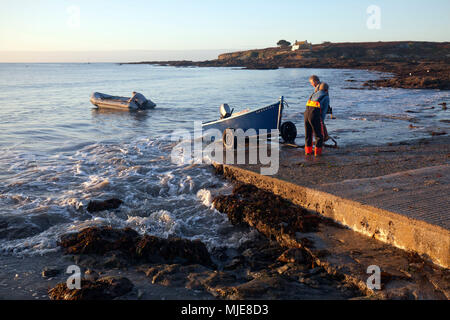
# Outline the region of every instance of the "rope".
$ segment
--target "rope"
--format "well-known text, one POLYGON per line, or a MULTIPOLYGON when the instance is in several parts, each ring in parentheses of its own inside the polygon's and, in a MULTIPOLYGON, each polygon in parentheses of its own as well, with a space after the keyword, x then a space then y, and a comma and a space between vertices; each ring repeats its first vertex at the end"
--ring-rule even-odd
POLYGON ((284 99, 284 104, 287 105, 285 106, 289 108, 290 107, 287 101, 285 100, 284 99))

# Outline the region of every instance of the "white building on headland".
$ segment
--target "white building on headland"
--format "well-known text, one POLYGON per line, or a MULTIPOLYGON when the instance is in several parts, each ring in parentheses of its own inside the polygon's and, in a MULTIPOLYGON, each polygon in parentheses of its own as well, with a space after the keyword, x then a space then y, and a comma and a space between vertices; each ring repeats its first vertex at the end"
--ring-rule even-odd
POLYGON ((292 51, 294 51, 302 49, 311 49, 312 46, 313 45, 306 40, 304 41, 297 41, 296 39, 296 41, 292 47, 292 51))

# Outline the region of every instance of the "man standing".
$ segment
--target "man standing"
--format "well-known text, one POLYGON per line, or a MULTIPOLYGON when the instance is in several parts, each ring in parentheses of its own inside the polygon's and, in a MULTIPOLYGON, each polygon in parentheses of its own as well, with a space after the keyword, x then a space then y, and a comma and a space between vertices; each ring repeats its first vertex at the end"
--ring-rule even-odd
POLYGON ((314 152, 315 156, 320 156, 322 153, 322 149, 326 133, 322 117, 327 114, 322 115, 322 111, 327 111, 329 103, 328 90, 328 85, 324 83, 315 85, 319 79, 311 77, 310 82, 315 88, 315 93, 312 94, 306 105, 306 110, 304 114, 305 126, 305 154, 309 155, 313 153, 313 134, 315 135, 316 141, 316 146, 314 152))

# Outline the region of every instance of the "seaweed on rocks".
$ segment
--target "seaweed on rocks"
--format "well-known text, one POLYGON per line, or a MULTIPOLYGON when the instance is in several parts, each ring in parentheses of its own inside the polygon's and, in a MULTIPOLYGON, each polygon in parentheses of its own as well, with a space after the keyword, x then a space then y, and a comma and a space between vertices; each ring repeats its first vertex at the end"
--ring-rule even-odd
POLYGON ((105 266, 110 267, 120 267, 125 264, 136 262, 149 262, 154 263, 159 262, 189 264, 201 264, 207 266, 213 266, 212 260, 206 247, 201 241, 197 240, 193 241, 185 239, 173 238, 165 239, 149 235, 141 236, 137 232, 130 228, 120 229, 114 229, 110 227, 89 227, 76 233, 64 235, 61 238, 59 244, 64 250, 66 254, 81 255, 89 255, 106 256, 105 266))
POLYGON ((122 277, 104 277, 94 281, 82 279, 81 282, 81 289, 69 289, 65 283, 60 283, 48 291, 50 299, 55 300, 111 300, 124 295, 132 290, 134 286, 129 279, 122 277))
MULTIPOLYGON (((317 268, 309 251, 301 247, 305 242, 294 240, 297 232, 308 232, 317 231, 321 218, 281 198, 250 185, 238 185, 230 196, 219 196, 214 201, 217 209, 227 213, 234 225, 242 224, 254 227, 261 232, 251 240, 242 242, 238 248, 217 248, 212 251, 218 266, 214 264, 206 247, 202 242, 176 238, 164 239, 148 235, 140 235, 132 229, 114 229, 110 227, 91 227, 62 237, 60 243, 66 253, 73 254, 76 259, 81 259, 81 265, 76 261, 77 265, 93 267, 127 269, 127 264, 131 264, 130 271, 143 272, 152 284, 206 292, 219 299, 283 299, 287 297, 294 299, 317 298, 353 298, 361 293, 352 287, 346 287, 342 281, 327 274, 325 268, 317 268), (271 241, 274 237, 278 241, 271 241)), ((64 284, 59 284, 48 292, 51 299, 116 299, 125 293, 124 289, 115 295, 110 283, 106 283, 94 272, 82 280, 82 289, 68 292, 64 284)))
POLYGON ((70 254, 95 254, 102 255, 108 252, 115 251, 120 251, 130 256, 134 255, 136 245, 140 238, 139 234, 131 228, 127 228, 122 230, 114 229, 110 227, 89 227, 78 232, 64 235, 60 239, 59 245, 65 249, 65 253, 70 254))
POLYGON ((212 260, 206 247, 201 241, 197 240, 192 241, 186 239, 174 238, 164 239, 153 236, 146 235, 139 241, 136 247, 136 253, 138 258, 151 262, 166 262, 186 264, 200 264, 206 266, 213 266, 212 260))
POLYGON ((259 189, 252 185, 246 184, 237 184, 231 195, 223 195, 216 197, 213 201, 215 208, 219 211, 227 214, 231 223, 235 225, 245 224, 255 228, 266 236, 270 238, 282 236, 286 234, 292 237, 298 232, 304 233, 317 232, 319 225, 324 219, 318 215, 309 213, 307 210, 297 206, 279 196, 273 194, 269 192, 259 189))

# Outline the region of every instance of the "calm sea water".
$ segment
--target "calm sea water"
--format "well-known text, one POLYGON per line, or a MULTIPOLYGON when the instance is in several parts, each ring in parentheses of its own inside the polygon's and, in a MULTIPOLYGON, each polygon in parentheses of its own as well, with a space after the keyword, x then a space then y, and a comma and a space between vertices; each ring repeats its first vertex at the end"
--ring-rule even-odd
POLYGON ((177 68, 142 65, 92 64, 0 64, 0 252, 7 254, 35 254, 56 250, 56 241, 61 234, 90 225, 130 226, 141 232, 166 237, 172 235, 202 240, 211 248, 218 246, 234 247, 254 235, 250 232, 232 227, 225 216, 211 208, 211 198, 214 193, 227 191, 230 186, 213 175, 208 166, 192 166, 172 163, 169 158, 173 146, 169 135, 176 129, 193 130, 193 120, 216 120, 220 104, 227 103, 239 110, 260 107, 276 102, 282 94, 290 105, 283 119, 294 121, 299 130, 298 143, 303 143, 303 114, 305 102, 312 90, 307 80, 311 74, 317 74, 331 86, 331 103, 337 120, 326 120, 330 133, 337 138, 340 145, 387 143, 429 136, 430 131, 448 130, 448 114, 436 104, 450 100, 450 93, 441 91, 392 89, 368 90, 346 89, 360 86, 364 81, 385 76, 379 73, 354 70, 281 69, 260 71, 225 68, 177 68), (135 112, 105 111, 95 109, 88 101, 92 91, 128 96, 133 90, 141 92, 159 105, 154 110, 135 112), (120 210, 89 215, 83 207, 91 199, 102 199, 116 196, 125 202, 120 210))

